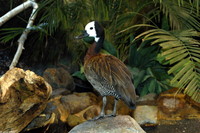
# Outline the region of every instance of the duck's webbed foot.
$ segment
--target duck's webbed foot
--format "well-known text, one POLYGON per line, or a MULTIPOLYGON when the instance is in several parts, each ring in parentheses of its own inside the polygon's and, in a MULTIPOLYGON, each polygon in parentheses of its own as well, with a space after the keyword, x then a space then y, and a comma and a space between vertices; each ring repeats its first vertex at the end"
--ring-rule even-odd
POLYGON ((89 121, 93 121, 104 118, 106 116, 104 115, 100 115, 96 117, 94 117, 94 118, 89 120, 89 121))
POLYGON ((103 116, 105 117, 115 117, 116 115, 117 114, 112 114, 114 113, 103 116))

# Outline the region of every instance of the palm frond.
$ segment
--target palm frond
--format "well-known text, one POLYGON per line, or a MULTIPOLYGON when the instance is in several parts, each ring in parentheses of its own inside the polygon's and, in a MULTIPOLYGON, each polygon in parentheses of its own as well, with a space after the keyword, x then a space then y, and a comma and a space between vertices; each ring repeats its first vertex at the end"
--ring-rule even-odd
MULTIPOLYGON (((144 36, 144 40, 151 40, 153 45, 154 44, 159 44, 162 48, 163 51, 161 55, 164 56, 171 66, 171 67, 168 72, 170 74, 174 74, 174 76, 172 80, 171 81, 172 86, 175 86, 185 91, 183 92, 188 95, 193 99, 196 101, 200 102, 200 49, 200 44, 199 40, 195 39, 195 38, 199 37, 199 33, 197 31, 193 30, 170 31, 166 31, 162 29, 153 29, 147 31, 141 34, 144 36)), ((138 36, 141 37, 141 35, 138 36)))
POLYGON ((173 29, 191 29, 191 28, 195 29, 199 31, 200 29, 200 19, 198 13, 199 15, 199 5, 193 6, 195 4, 193 3, 200 4, 197 2, 194 2, 194 3, 186 1, 182 0, 174 0, 166 1, 168 0, 162 1, 155 0, 155 3, 159 3, 160 5, 161 11, 169 18, 170 24, 173 29))
POLYGON ((2 28, 4 29, 0 29, 0 42, 5 43, 6 43, 14 39, 15 37, 20 35, 21 33, 22 35, 22 31, 23 32, 25 28, 2 28))

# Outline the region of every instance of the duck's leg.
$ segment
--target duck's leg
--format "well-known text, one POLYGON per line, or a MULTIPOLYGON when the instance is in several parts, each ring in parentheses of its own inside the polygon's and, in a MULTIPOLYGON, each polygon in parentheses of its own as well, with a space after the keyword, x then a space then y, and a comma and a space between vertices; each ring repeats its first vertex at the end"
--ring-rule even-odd
POLYGON ((114 103, 113 113, 110 115, 115 116, 116 116, 117 107, 118 99, 115 98, 114 103))
POLYGON ((99 116, 96 117, 90 120, 96 120, 102 118, 106 117, 105 116, 105 108, 107 101, 107 100, 106 96, 103 96, 102 101, 103 101, 102 104, 102 108, 100 113, 99 116))
POLYGON ((107 117, 111 117, 111 116, 115 117, 116 116, 117 106, 118 99, 115 98, 114 103, 113 112, 110 114, 105 116, 107 117))

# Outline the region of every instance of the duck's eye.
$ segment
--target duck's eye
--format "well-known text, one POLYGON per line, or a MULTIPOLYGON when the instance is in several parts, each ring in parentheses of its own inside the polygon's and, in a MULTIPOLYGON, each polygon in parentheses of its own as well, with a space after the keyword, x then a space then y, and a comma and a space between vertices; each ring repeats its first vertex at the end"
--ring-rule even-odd
POLYGON ((94 27, 90 27, 90 30, 94 29, 92 28, 94 27))

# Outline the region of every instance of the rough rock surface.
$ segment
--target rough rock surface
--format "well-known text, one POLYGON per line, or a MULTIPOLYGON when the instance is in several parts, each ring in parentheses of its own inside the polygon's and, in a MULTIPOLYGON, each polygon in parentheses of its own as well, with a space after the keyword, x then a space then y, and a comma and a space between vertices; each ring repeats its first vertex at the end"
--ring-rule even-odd
POLYGON ((14 132, 19 132, 25 127, 37 116, 45 109, 46 105, 51 93, 52 89, 51 87, 43 78, 28 70, 26 71, 23 70, 18 68, 13 68, 5 73, 0 79, 0 132, 11 132, 16 133, 14 132))
POLYGON ((52 86, 53 90, 56 89, 64 88, 65 89, 72 91, 74 88, 75 87, 74 82, 72 77, 69 73, 69 72, 65 70, 66 69, 59 67, 61 68, 48 68, 44 71, 43 76, 46 81, 52 86))
POLYGON ((36 129, 44 127, 46 128, 47 127, 51 124, 55 123, 55 121, 56 117, 54 113, 50 114, 41 114, 32 120, 30 124, 28 125, 27 126, 24 130, 23 128, 23 132, 27 131, 26 132, 36 129))
POLYGON ((61 104, 62 103, 69 107, 71 115, 72 114, 74 114, 79 112, 92 105, 98 104, 97 103, 97 99, 96 95, 95 95, 92 93, 75 93, 61 97, 60 102, 61 100, 61 104))
POLYGON ((94 121, 88 121, 76 126, 71 130, 70 129, 69 133, 145 133, 145 132, 137 123, 132 117, 125 115, 121 115, 114 117, 110 117, 102 119, 101 119, 94 121))
POLYGON ((63 96, 61 95, 51 98, 47 104, 47 106, 40 116, 36 117, 26 128, 25 131, 33 130, 34 129, 41 128, 45 126, 49 126, 50 133, 51 132, 57 131, 59 130, 61 132, 65 132, 66 128, 61 129, 60 126, 68 126, 73 127, 90 119, 94 117, 99 114, 100 110, 99 106, 97 106, 97 96, 92 93, 74 93, 69 95, 63 96))
POLYGON ((157 114, 158 110, 157 106, 141 105, 139 106, 137 106, 135 111, 134 112, 134 116, 135 120, 139 123, 138 124, 142 125, 149 124, 158 124, 157 119, 157 114))
POLYGON ((155 93, 151 93, 144 96, 140 97, 139 98, 137 101, 137 105, 156 105, 157 104, 156 100, 157 96, 155 93))
POLYGON ((51 132, 58 133, 63 133, 67 132, 66 126, 67 128, 67 124, 66 122, 70 112, 68 106, 65 106, 60 100, 62 96, 58 96, 51 98, 47 104, 46 108, 45 109, 40 115, 33 119, 33 120, 23 131, 29 132, 27 131, 35 132, 44 133, 42 132, 47 132, 47 131, 51 133, 51 132))
POLYGON ((195 105, 194 107, 192 103, 186 101, 186 95, 182 93, 177 93, 178 89, 177 88, 173 88, 173 89, 168 90, 160 94, 157 100, 158 110, 158 118, 161 124, 162 123, 168 123, 165 121, 169 120, 170 121, 174 121, 174 122, 178 120, 189 119, 199 119, 200 117, 200 113, 199 108, 195 105))
MULTIPOLYGON (((122 100, 119 100, 117 104, 117 115, 131 115, 131 114, 133 110, 128 107, 122 100)), ((107 103, 105 109, 105 113, 107 114, 111 114, 113 110, 114 104, 114 97, 110 96, 107 96, 107 103)), ((99 100, 100 106, 101 108, 102 106, 102 98, 100 95, 98 102, 99 100)))

